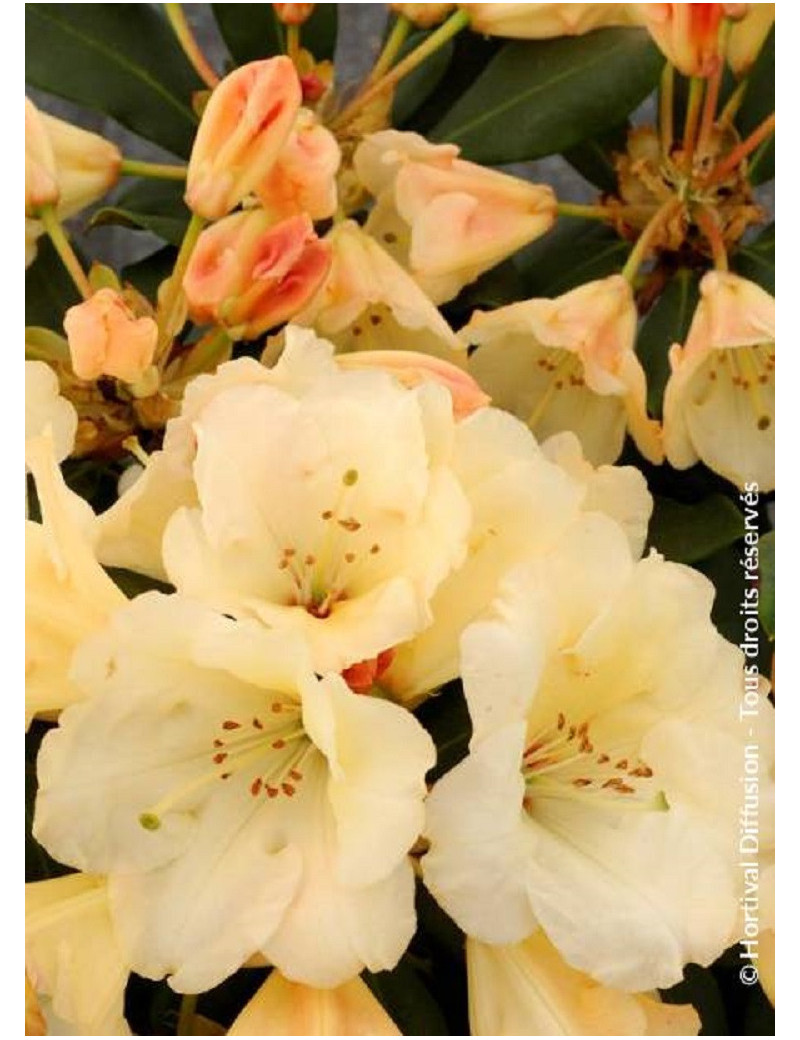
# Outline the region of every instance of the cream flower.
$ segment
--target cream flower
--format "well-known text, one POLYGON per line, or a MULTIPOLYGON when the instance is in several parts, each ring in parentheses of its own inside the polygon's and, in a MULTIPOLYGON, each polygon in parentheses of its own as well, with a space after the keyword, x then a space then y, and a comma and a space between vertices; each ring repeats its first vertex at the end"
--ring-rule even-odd
MULTIPOLYGON (((339 352, 366 350, 410 350, 439 357, 457 364, 466 364, 466 350, 431 301, 406 271, 371 237, 351 220, 335 226, 326 238, 332 248, 332 266, 326 282, 309 304, 294 320, 299 325, 312 327, 334 344, 339 352)), ((264 360, 268 362, 273 358, 280 343, 267 348, 264 360)))
POLYGON ((557 3, 484 3, 480 4, 459 4, 460 8, 468 13, 471 27, 474 31, 496 36, 529 39, 542 39, 568 35, 580 35, 602 27, 635 24, 628 4, 601 3, 595 4, 557 3))
POLYGON ((664 395, 664 446, 669 463, 682 470, 702 460, 707 466, 741 488, 749 482, 757 482, 762 492, 773 490, 775 481, 774 439, 775 389, 775 299, 754 283, 729 272, 712 271, 700 283, 701 297, 684 346, 674 345, 670 352, 671 376, 664 395))
POLYGON ((433 145, 417 134, 387 129, 367 136, 355 151, 354 160, 356 175, 377 200, 364 228, 406 268, 434 302, 441 303, 454 297, 466 284, 551 228, 556 217, 556 201, 551 189, 458 158, 459 150, 456 145, 433 145))
POLYGON ((459 334, 465 342, 480 345, 470 358, 470 370, 498 407, 506 408, 527 423, 539 439, 570 428, 578 435, 587 458, 595 465, 614 462, 621 452, 627 428, 644 457, 655 463, 663 459, 658 424, 647 418, 645 374, 633 350, 638 317, 630 286, 624 278, 618 275, 582 285, 557 299, 534 299, 505 306, 490 313, 477 312, 459 334))
POLYGON ((110 613, 125 602, 125 597, 98 564, 93 547, 93 515, 89 505, 66 487, 53 452, 52 438, 46 435, 28 441, 26 452, 35 481, 43 522, 28 521, 26 525, 26 725, 35 715, 59 710, 83 696, 68 677, 72 653, 82 640, 102 627, 110 613))
POLYGON ((167 524, 163 546, 166 571, 177 588, 234 615, 256 617, 269 626, 299 632, 309 641, 317 671, 340 670, 402 643, 430 622, 429 601, 439 583, 464 557, 470 507, 450 464, 455 425, 450 395, 443 386, 429 382, 409 390, 385 371, 342 371, 332 358, 332 346, 296 329, 277 368, 269 370, 246 358, 224 366, 186 399, 197 450, 191 463, 199 506, 179 509, 167 524), (196 399, 209 394, 202 406, 196 399))
POLYGON ((60 395, 58 379, 53 370, 43 361, 25 361, 25 432, 26 442, 50 429, 56 461, 61 462, 70 454, 74 446, 78 422, 76 409, 68 400, 60 395))
POLYGON ((394 966, 414 931, 414 878, 406 853, 417 837, 423 820, 424 775, 436 757, 431 739, 408 712, 388 702, 352 693, 338 675, 315 678, 303 643, 252 622, 236 622, 182 597, 146 593, 114 615, 107 630, 82 644, 75 658, 73 679, 90 697, 62 714, 59 727, 46 735, 38 759, 39 786, 33 834, 55 858, 78 868, 108 874, 114 928, 134 971, 154 980, 168 974, 174 990, 199 993, 217 984, 259 952, 289 978, 319 987, 339 986, 366 967, 376 972, 394 966))
POLYGON ((355 977, 336 989, 318 989, 291 982, 275 970, 239 1015, 226 1035, 233 1036, 259 1036, 266 1035, 289 1036, 356 1036, 402 1035, 363 981, 355 977))
POLYGON ((736 859, 743 743, 746 738, 739 719, 743 677, 742 653, 719 636, 709 617, 713 588, 701 575, 654 555, 633 564, 623 532, 605 517, 590 513, 559 549, 510 575, 488 618, 472 625, 462 636, 462 674, 473 727, 470 755, 437 784, 428 801, 427 831, 432 850, 423 860, 424 878, 438 900, 470 936, 498 945, 522 941, 541 926, 566 963, 610 987, 636 992, 670 986, 681 979, 685 962, 710 963, 726 948, 736 919, 740 880, 736 859))
POLYGON ((129 968, 122 955, 112 922, 108 890, 105 879, 87 874, 72 874, 63 877, 27 884, 25 894, 26 972, 37 995, 41 998, 48 1024, 48 1033, 53 1035, 114 1036, 131 1034, 123 1016, 123 1003, 129 968))
POLYGON ((540 929, 524 942, 506 946, 491 946, 468 938, 466 944, 471 1035, 498 1036, 593 1036, 616 1035, 645 1036, 698 1035, 700 1018, 690 1005, 663 1004, 656 994, 631 994, 604 987, 588 976, 569 967, 540 929))

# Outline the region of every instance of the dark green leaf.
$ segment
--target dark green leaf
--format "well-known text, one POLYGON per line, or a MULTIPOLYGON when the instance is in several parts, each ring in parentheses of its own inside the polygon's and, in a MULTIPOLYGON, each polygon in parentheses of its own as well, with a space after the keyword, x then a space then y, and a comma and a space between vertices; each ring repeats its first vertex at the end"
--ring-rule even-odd
POLYGON ((627 121, 602 136, 588 138, 564 152, 564 157, 585 179, 605 192, 617 193, 617 177, 613 162, 613 152, 625 152, 629 125, 627 121))
POLYGON ((184 184, 175 182, 143 180, 121 196, 114 206, 106 206, 95 212, 89 223, 90 228, 112 224, 150 231, 172 245, 180 245, 190 215, 183 202, 184 184))
POLYGON ((611 228, 601 222, 570 217, 561 217, 553 230, 520 252, 514 260, 523 279, 526 297, 554 297, 591 280, 606 277, 621 270, 630 250, 630 244, 619 238, 611 228))
POLYGON ((775 532, 769 532, 762 537, 759 542, 759 574, 760 578, 759 593, 759 614, 762 625, 770 640, 774 641, 775 635, 775 532))
MULTIPOLYGON (((775 111, 775 30, 773 26, 751 71, 743 102, 736 118, 736 125, 743 139, 749 134, 771 114, 775 111)), ((774 136, 760 153, 756 153, 751 161, 749 172, 751 180, 755 185, 774 178, 774 136)))
POLYGON ((177 254, 177 250, 173 246, 168 246, 123 269, 121 275, 123 283, 129 282, 152 302, 156 301, 156 294, 159 286, 172 272, 177 254))
POLYGON ((433 782, 456 765, 467 753, 472 731, 471 722, 460 682, 455 681, 448 684, 437 694, 428 698, 415 712, 418 719, 429 733, 433 739, 437 749, 437 763, 428 775, 428 781, 433 782))
MULTIPOLYGON (((395 93, 392 110, 392 126, 403 127, 418 110, 439 85, 447 72, 454 52, 454 45, 452 39, 436 51, 400 82, 395 93)), ((431 34, 427 33, 414 33, 408 39, 400 55, 402 57, 423 42, 431 34)))
POLYGON ((716 1036, 729 1036, 729 1028, 724 1003, 717 983, 710 971, 695 964, 687 964, 684 970, 684 978, 682 982, 661 994, 664 1001, 671 1004, 692 1004, 700 1015, 702 1026, 701 1035, 716 1036))
POLYGON ((516 266, 511 260, 507 260, 482 275, 474 282, 469 285, 452 301, 446 304, 443 311, 453 327, 457 327, 465 323, 475 309, 490 310, 501 307, 523 298, 525 294, 525 285, 516 266))
POLYGON ((392 971, 375 973, 365 971, 362 977, 373 993, 403 1034, 414 1036, 449 1035, 447 1024, 436 1001, 423 980, 420 972, 413 964, 407 953, 392 971))
POLYGON ((682 563, 695 563, 732 544, 744 536, 744 518, 733 503, 723 495, 713 494, 699 503, 686 504, 662 497, 655 497, 654 510, 649 529, 649 546, 656 548, 668 559, 682 563))
POLYGON ((773 222, 767 227, 750 243, 739 248, 732 259, 731 266, 735 272, 755 282, 773 295, 775 291, 775 226, 773 222))
POLYGON ((611 28, 580 36, 541 41, 517 41, 506 44, 433 132, 434 139, 455 142, 463 147, 465 157, 479 162, 500 163, 529 160, 569 149, 588 137, 594 137, 619 124, 655 87, 664 59, 643 29, 611 28))
POLYGON ((648 409, 656 418, 662 415, 663 392, 670 373, 668 352, 673 343, 684 343, 699 297, 698 280, 695 274, 686 269, 681 269, 669 283, 645 319, 637 338, 636 351, 647 376, 648 409))
POLYGON ((174 591, 172 586, 142 574, 122 568, 114 568, 108 567, 106 571, 117 586, 129 600, 147 591, 157 591, 167 593, 174 591))
POLYGON ((132 131, 183 157, 189 154, 197 122, 191 106, 192 92, 203 88, 158 7, 152 4, 60 4, 26 3, 26 59, 28 82, 41 89, 108 114, 132 131))
MULTIPOLYGON (((222 36, 236 65, 240 65, 285 52, 285 36, 283 27, 276 17, 271 4, 239 4, 218 3, 211 5, 222 36)), ((311 17, 301 28, 301 45, 312 53, 317 60, 332 59, 335 49, 337 30, 337 4, 316 4, 311 17)))
POLYGON ((63 329, 63 317, 67 308, 80 302, 80 296, 71 279, 47 236, 38 239, 38 253, 36 259, 25 275, 25 325, 42 326, 60 333, 63 329))

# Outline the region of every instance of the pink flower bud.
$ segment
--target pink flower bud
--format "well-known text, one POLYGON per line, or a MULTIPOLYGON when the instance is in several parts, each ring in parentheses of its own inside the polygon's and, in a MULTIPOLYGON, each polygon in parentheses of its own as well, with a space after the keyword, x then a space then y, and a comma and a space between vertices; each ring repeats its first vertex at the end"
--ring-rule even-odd
POLYGON ((382 351, 366 351, 340 355, 336 360, 340 367, 345 369, 376 368, 384 370, 395 376, 403 385, 412 388, 426 381, 436 382, 445 387, 451 394, 454 416, 458 419, 465 418, 490 403, 491 399, 469 374, 451 363, 433 356, 406 350, 386 350, 382 351))
POLYGON ((195 141, 188 168, 186 202, 194 212, 210 220, 219 219, 231 211, 262 182, 275 162, 295 123, 301 102, 301 87, 294 65, 288 57, 279 56, 267 60, 253 62, 236 69, 215 88, 205 109, 195 141))
POLYGON ((294 26, 303 24, 311 15, 316 5, 311 4, 275 3, 272 5, 279 20, 282 24, 294 26))
MULTIPOLYGON (((641 20, 664 55, 683 75, 705 77, 712 75, 720 65, 719 32, 722 19, 729 16, 728 8, 736 8, 742 5, 726 5, 717 3, 635 4, 641 20)), ((733 9, 733 15, 740 13, 733 9)))
POLYGON ((95 292, 89 299, 69 309, 64 317, 64 327, 68 338, 73 370, 78 377, 85 380, 94 380, 104 375, 113 377, 128 383, 136 383, 153 361, 158 335, 157 323, 150 317, 136 317, 118 292, 108 287, 95 292))
POLYGON ((25 102, 25 202, 26 216, 33 217, 41 207, 56 203, 59 197, 59 192, 55 159, 49 137, 40 114, 33 104, 26 97, 25 102))
POLYGON ((293 216, 273 226, 270 215, 262 209, 253 209, 230 215, 201 233, 183 282, 191 317, 198 323, 213 323, 223 325, 234 338, 251 339, 290 318, 308 302, 324 280, 330 264, 330 246, 318 239, 307 215, 293 216))

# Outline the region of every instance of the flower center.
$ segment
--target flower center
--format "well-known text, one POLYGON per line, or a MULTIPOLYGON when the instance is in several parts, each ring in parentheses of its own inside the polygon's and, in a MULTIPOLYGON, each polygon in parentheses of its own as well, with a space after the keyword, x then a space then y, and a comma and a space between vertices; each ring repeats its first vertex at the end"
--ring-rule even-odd
POLYGON ((769 429, 772 424, 772 412, 771 395, 774 395, 775 363, 774 343, 765 343, 754 346, 714 351, 706 369, 707 385, 699 404, 706 403, 714 393, 723 388, 743 395, 748 403, 758 429, 762 431, 769 429))
POLYGON ((269 799, 294 796, 303 777, 303 766, 314 747, 303 729, 300 705, 276 696, 270 703, 268 712, 247 721, 234 718, 225 719, 219 725, 208 749, 201 756, 209 765, 189 782, 170 791, 154 805, 138 816, 141 826, 147 830, 159 830, 164 815, 198 790, 217 781, 226 781, 239 774, 246 773, 249 779, 249 793, 254 799, 262 795, 269 799))
POLYGON ((590 798, 593 804, 617 808, 623 805, 630 808, 662 810, 669 808, 664 794, 655 787, 653 770, 637 756, 596 748, 591 738, 589 723, 571 724, 563 713, 559 713, 554 724, 544 728, 531 740, 523 752, 521 769, 525 784, 524 806, 529 812, 533 810, 536 799, 542 797, 567 799, 590 798))
POLYGON ((567 390, 585 388, 585 380, 583 374, 583 366, 579 355, 571 351, 554 348, 543 351, 536 363, 541 372, 543 383, 541 395, 527 421, 531 428, 539 421, 558 395, 567 390))

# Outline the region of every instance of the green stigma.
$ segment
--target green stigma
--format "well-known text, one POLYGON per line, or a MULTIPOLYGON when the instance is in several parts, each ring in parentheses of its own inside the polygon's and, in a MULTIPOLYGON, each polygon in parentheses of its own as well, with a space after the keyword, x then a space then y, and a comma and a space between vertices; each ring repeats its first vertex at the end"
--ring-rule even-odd
POLYGON ((161 826, 161 820, 156 814, 145 812, 139 815, 139 824, 145 829, 151 831, 157 831, 161 826))
POLYGON ((348 469, 344 474, 342 479, 344 486, 353 486, 358 481, 359 475, 358 471, 355 469, 348 469))

